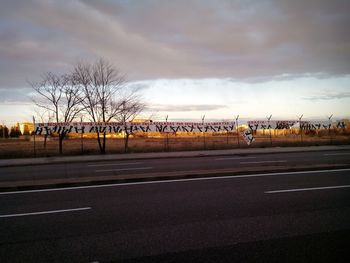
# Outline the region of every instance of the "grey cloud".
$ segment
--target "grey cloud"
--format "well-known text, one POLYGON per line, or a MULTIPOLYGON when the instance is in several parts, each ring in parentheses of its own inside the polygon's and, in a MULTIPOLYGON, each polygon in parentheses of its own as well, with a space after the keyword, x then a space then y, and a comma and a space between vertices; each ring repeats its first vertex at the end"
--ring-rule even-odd
POLYGON ((219 109, 226 108, 226 106, 224 105, 203 104, 199 105, 180 105, 156 104, 152 104, 147 107, 146 110, 151 112, 153 111, 158 112, 156 111, 173 112, 179 112, 198 111, 202 111, 200 112, 217 110, 219 109))
POLYGON ((238 82, 245 83, 262 83, 272 81, 287 81, 296 79, 301 78, 306 78, 310 77, 318 79, 325 79, 333 77, 343 77, 347 75, 341 74, 332 74, 319 72, 317 73, 310 73, 290 74, 284 74, 272 76, 259 76, 255 77, 239 78, 228 78, 227 80, 234 83, 240 83, 238 82))
MULTIPOLYGON (((349 65, 348 45, 349 39, 347 26, 349 21, 347 10, 349 4, 343 1, 288 1, 204 1, 199 6, 198 1, 189 1, 183 2, 175 1, 171 4, 164 2, 156 5, 154 1, 148 1, 142 7, 136 6, 133 12, 133 5, 121 16, 121 20, 127 21, 126 25, 134 31, 179 49, 189 51, 196 56, 196 61, 201 68, 201 73, 205 75, 242 77, 271 76, 285 73, 298 74, 320 72, 344 74, 349 71, 345 65, 349 65), (178 41, 167 41, 168 32, 177 37, 178 41), (181 19, 175 18, 181 15, 181 19)), ((191 74, 198 74, 193 70, 191 74)))
POLYGON ((151 84, 146 81, 144 82, 132 82, 128 83, 128 87, 133 90, 140 91, 150 88, 151 84))
POLYGON ((5 88, 22 86, 26 85, 26 80, 35 78, 44 71, 48 70, 62 72, 66 70, 79 59, 89 60, 101 56, 109 59, 114 62, 133 80, 160 78, 232 78, 244 81, 266 79, 281 75, 290 76, 309 74, 349 74, 350 64, 350 36, 348 26, 350 22, 350 2, 343 0, 297 0, 293 1, 281 0, 239 1, 224 0, 218 1, 197 1, 193 0, 165 1, 156 0, 142 1, 94 1, 90 0, 70 1, 15 0, 2 3, 0 14, 0 87, 5 88))
POLYGON ((33 91, 29 88, 20 88, 16 89, 13 88, 9 89, 0 89, 1 96, 0 97, 0 104, 5 104, 9 105, 19 103, 25 104, 26 102, 27 104, 31 103, 31 100, 30 93, 33 91))
POLYGON ((339 99, 350 98, 350 92, 340 92, 334 93, 334 92, 332 93, 323 93, 319 94, 309 97, 304 98, 305 100, 314 101, 330 100, 339 99))

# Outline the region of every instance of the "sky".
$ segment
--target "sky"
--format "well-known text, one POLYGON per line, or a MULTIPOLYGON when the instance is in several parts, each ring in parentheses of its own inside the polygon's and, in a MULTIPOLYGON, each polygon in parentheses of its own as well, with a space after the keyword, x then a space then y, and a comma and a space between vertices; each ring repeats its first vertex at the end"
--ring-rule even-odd
POLYGON ((28 82, 37 80, 47 71, 58 73, 69 72, 77 61, 93 61, 101 57, 110 61, 127 76, 129 88, 138 87, 147 107, 142 117, 163 120, 167 114, 170 119, 199 119, 204 115, 209 119, 232 119, 238 114, 243 118, 264 118, 270 114, 279 119, 295 119, 297 115, 304 114, 305 118, 326 118, 333 113, 336 118, 350 117, 350 1, 346 0, 196 0, 99 0, 60 0, 0 0, 0 121, 9 124, 31 120, 33 114, 32 91, 28 82))

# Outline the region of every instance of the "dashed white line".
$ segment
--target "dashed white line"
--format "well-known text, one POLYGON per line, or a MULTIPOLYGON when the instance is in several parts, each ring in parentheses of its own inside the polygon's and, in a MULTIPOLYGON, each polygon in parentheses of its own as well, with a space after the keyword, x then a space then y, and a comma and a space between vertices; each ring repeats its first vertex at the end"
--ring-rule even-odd
POLYGON ((307 191, 324 190, 333 189, 346 188, 350 188, 350 185, 340 185, 336 186, 332 186, 320 187, 306 188, 290 189, 280 190, 266 191, 265 193, 271 194, 275 193, 279 193, 296 192, 307 191))
POLYGON ((140 170, 144 170, 153 169, 153 167, 135 167, 131 168, 127 168, 113 169, 106 169, 100 170, 96 170, 94 171, 98 173, 101 172, 108 172, 121 171, 125 171, 140 170))
POLYGON ((73 212, 87 210, 91 209, 91 207, 85 207, 81 208, 76 208, 70 209, 56 210, 46 211, 34 212, 26 213, 10 214, 0 215, 0 218, 20 217, 27 216, 40 215, 49 214, 60 213, 69 212, 73 212))
POLYGON ((144 164, 141 162, 134 162, 132 163, 112 163, 96 164, 91 164, 87 166, 92 167, 110 166, 116 166, 131 165, 135 165, 144 164))
POLYGON ((215 180, 222 180, 220 179, 228 180, 232 180, 242 178, 246 178, 261 177, 270 176, 293 175, 297 175, 315 173, 329 173, 342 172, 346 172, 350 171, 350 168, 344 168, 346 169, 322 170, 307 171, 291 172, 282 172, 272 173, 256 174, 242 175, 222 176, 214 177, 194 178, 184 179, 164 180, 152 181, 138 182, 122 183, 108 184, 98 185, 80 186, 72 187, 56 188, 52 188, 33 190, 14 191, 6 192, 0 192, 0 195, 9 195, 18 194, 35 193, 45 192, 64 191, 70 190, 93 189, 97 188, 118 187, 140 185, 157 184, 170 183, 198 181, 215 180))
POLYGON ((325 156, 337 156, 346 155, 350 155, 350 153, 329 153, 327 154, 327 153, 323 155, 325 156))
POLYGON ((215 160, 219 161, 226 160, 237 160, 250 159, 254 159, 258 157, 224 157, 222 158, 216 158, 215 160))
POLYGON ((240 164, 256 164, 271 163, 284 163, 288 161, 286 160, 276 160, 272 161, 254 161, 244 162, 240 162, 240 164))

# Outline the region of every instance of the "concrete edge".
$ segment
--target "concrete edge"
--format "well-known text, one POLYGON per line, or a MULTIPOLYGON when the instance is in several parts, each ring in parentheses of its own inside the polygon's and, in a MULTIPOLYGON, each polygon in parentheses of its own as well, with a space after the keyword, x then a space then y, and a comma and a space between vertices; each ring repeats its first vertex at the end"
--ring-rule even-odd
POLYGON ((309 166, 287 167, 282 167, 278 166, 272 167, 260 167, 252 169, 241 170, 227 169, 215 170, 211 171, 209 170, 183 171, 167 173, 160 173, 138 174, 130 175, 121 177, 117 176, 91 177, 58 179, 34 181, 21 181, 0 183, 0 192, 10 192, 30 190, 50 189, 57 188, 73 187, 97 185, 112 184, 118 184, 138 182, 161 181, 185 179, 203 178, 212 177, 247 175, 256 174, 274 173, 310 171, 332 170, 343 169, 350 169, 350 164, 343 164, 339 165, 327 165, 309 166))
POLYGON ((350 145, 340 145, 338 146, 319 146, 297 147, 285 147, 263 148, 252 148, 240 149, 218 150, 193 151, 173 152, 166 152, 144 153, 122 154, 98 155, 73 156, 55 157, 32 158, 24 159, 0 159, 0 167, 28 166, 35 165, 44 165, 68 163, 95 162, 99 162, 115 160, 118 161, 133 160, 159 159, 204 157, 217 156, 236 156, 256 154, 276 154, 283 153, 306 152, 333 151, 341 151, 350 150, 350 145))

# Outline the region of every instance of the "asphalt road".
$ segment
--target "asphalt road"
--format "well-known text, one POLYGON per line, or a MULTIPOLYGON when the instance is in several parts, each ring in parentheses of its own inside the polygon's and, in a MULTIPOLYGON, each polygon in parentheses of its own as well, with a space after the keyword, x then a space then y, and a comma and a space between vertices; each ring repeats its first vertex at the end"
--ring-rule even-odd
POLYGON ((0 182, 29 181, 52 179, 76 178, 100 176, 121 176, 126 177, 129 175, 142 174, 146 177, 151 176, 155 173, 183 172, 190 171, 219 171, 225 169, 245 170, 255 168, 294 168, 299 166, 308 167, 320 165, 350 165, 350 151, 339 151, 298 152, 290 153, 244 155, 185 158, 149 159, 119 161, 89 162, 40 165, 9 167, 0 167, 0 182))
MULTIPOLYGON (((226 177, 188 179, 165 181, 130 183, 115 185, 100 185, 71 188, 36 190, 0 194, 0 252, 1 262, 102 262, 117 261, 136 262, 141 261, 162 262, 349 262, 350 220, 350 168, 344 170, 245 175, 226 177)), ((215 166, 229 161, 215 161, 211 158, 201 164, 215 166)), ((297 160, 303 162, 301 155, 293 154, 287 161, 297 160)), ((274 161, 285 160, 286 156, 274 155, 274 161)), ((162 161, 155 160, 146 166, 155 167, 162 161)), ((230 160, 235 163, 251 161, 256 159, 230 160)), ((328 160, 322 154, 318 153, 319 159, 328 160)), ((270 161, 271 156, 265 156, 260 157, 270 161)), ((168 164, 176 160, 167 160, 163 165, 168 164)), ((107 168, 88 168, 93 172, 97 169, 107 168)), ((186 158, 187 168, 191 166, 186 158)))

